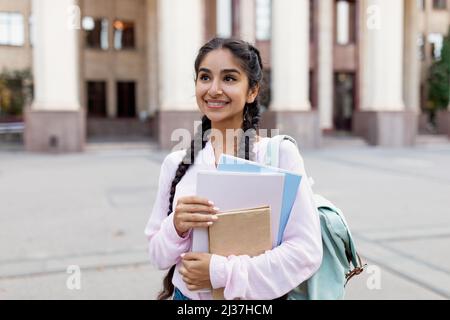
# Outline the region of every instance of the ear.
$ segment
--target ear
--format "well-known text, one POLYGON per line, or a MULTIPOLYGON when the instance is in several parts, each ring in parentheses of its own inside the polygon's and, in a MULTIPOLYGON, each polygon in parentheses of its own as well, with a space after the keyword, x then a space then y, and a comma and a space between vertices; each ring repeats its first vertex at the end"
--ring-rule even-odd
POLYGON ((253 103, 258 95, 259 93, 260 88, 259 84, 253 88, 249 90, 249 93, 248 93, 246 102, 249 103, 253 103))

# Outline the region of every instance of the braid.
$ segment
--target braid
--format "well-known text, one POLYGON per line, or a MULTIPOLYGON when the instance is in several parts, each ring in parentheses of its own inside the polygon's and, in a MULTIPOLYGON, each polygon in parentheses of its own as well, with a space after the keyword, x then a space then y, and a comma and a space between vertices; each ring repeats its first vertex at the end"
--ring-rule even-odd
POLYGON ((244 107, 244 116, 242 128, 243 134, 239 141, 238 152, 238 157, 248 160, 255 161, 256 156, 253 150, 253 147, 256 140, 256 134, 259 127, 260 115, 260 111, 258 107, 258 102, 256 99, 254 103, 248 104, 244 107))
MULTIPOLYGON (((256 133, 259 128, 260 114, 259 103, 258 96, 253 103, 247 103, 244 108, 243 124, 242 127, 244 133, 239 142, 238 151, 238 157, 253 161, 255 160, 256 156, 253 150, 253 148, 256 138, 256 133)), ((252 88, 262 81, 263 75, 262 71, 263 67, 260 51, 248 43, 248 48, 251 53, 249 59, 249 67, 256 72, 254 79, 251 79, 249 84, 251 89, 252 88)))
MULTIPOLYGON (((197 141, 202 141, 202 150, 205 146, 207 142, 203 139, 204 133, 211 129, 211 121, 205 116, 203 116, 202 121, 198 128, 189 148, 187 149, 186 154, 181 162, 178 167, 171 185, 170 191, 168 215, 172 214, 173 206, 173 202, 177 185, 181 180, 188 170, 190 166, 194 163, 200 149, 195 147, 197 141)), ((173 295, 174 289, 172 282, 173 275, 175 270, 175 265, 170 268, 163 281, 164 290, 160 292, 157 298, 159 300, 163 300, 167 299, 173 295)))

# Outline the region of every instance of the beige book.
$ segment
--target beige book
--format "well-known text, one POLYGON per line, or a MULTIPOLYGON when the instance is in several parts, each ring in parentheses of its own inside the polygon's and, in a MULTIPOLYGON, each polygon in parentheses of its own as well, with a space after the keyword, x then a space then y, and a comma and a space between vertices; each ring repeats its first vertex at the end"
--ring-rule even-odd
MULTIPOLYGON (((269 205, 260 207, 236 210, 224 212, 217 214, 219 218, 209 229, 209 252, 215 254, 227 257, 231 255, 247 255, 253 257, 264 253, 272 248, 270 213, 271 211, 269 205)), ((216 300, 224 300, 223 289, 213 289, 213 298, 216 300)))

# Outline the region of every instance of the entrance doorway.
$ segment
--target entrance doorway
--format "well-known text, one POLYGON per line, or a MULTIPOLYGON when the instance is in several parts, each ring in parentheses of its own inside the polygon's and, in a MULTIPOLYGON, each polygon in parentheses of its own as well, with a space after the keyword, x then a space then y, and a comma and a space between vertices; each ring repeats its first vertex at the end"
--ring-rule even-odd
POLYGON ((334 129, 337 131, 352 131, 352 122, 353 112, 355 108, 355 76, 353 73, 349 73, 337 72, 334 78, 334 98, 333 119, 334 129))
POLYGON ((128 82, 117 82, 117 118, 132 118, 136 117, 136 84, 132 80, 128 82))
POLYGON ((106 117, 107 112, 106 111, 106 81, 88 81, 87 83, 88 117, 99 117, 101 118, 106 117))

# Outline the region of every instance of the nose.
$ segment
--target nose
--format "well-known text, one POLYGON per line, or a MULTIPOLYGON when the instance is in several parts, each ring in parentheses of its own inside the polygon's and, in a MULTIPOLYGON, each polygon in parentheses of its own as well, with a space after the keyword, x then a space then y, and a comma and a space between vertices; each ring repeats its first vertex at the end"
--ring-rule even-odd
POLYGON ((220 81, 216 80, 215 80, 211 82, 211 85, 208 91, 208 94, 212 97, 214 97, 219 96, 223 94, 223 91, 220 85, 220 81))

